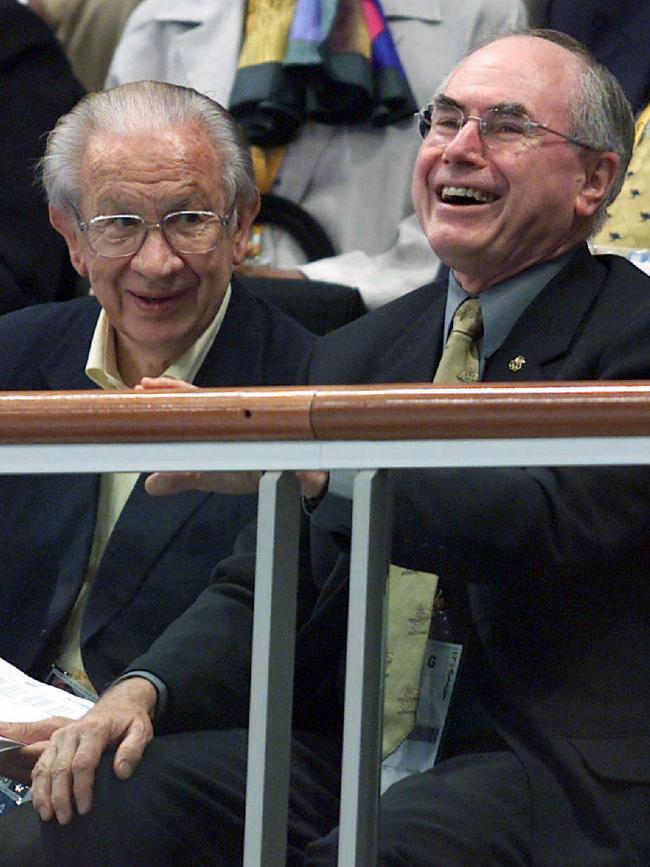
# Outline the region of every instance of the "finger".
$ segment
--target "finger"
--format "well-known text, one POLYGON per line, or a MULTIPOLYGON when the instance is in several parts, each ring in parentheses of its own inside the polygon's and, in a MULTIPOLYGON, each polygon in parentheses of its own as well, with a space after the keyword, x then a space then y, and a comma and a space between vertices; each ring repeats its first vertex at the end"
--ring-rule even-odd
POLYGON ((296 471, 296 476, 300 484, 301 494, 308 499, 313 499, 322 495, 325 491, 329 481, 329 473, 322 471, 296 471))
POLYGON ((74 807, 72 784, 72 769, 73 761, 79 742, 78 730, 70 727, 60 738, 55 734, 51 740, 51 745, 45 753, 53 752, 49 764, 49 806, 53 815, 61 825, 67 824, 73 819, 74 807))
POLYGON ((195 390, 198 388, 190 383, 167 376, 159 377, 143 377, 140 381, 139 386, 145 390, 167 389, 182 390, 195 390))
POLYGON ((129 778, 141 760, 146 747, 153 736, 153 729, 148 719, 141 719, 133 722, 116 752, 114 760, 114 769, 117 776, 121 779, 125 780, 129 778))
POLYGON ((158 472, 150 474, 145 481, 145 489, 151 496, 164 496, 195 488, 197 473, 187 472, 170 473, 162 472, 158 472))
POLYGON ((0 735, 25 744, 29 744, 38 742, 48 740, 55 731, 72 721, 68 718, 57 716, 34 722, 30 722, 12 723, 0 722, 0 735))
POLYGON ((96 770, 108 741, 108 737, 104 735, 102 731, 85 731, 81 735, 78 745, 71 760, 72 792, 77 811, 81 816, 87 813, 92 809, 93 792, 96 770))
POLYGON ((149 494, 156 496, 172 494, 187 490, 196 490, 236 495, 245 495, 257 492, 261 476, 261 472, 230 472, 226 471, 204 472, 198 472, 158 473, 151 474, 145 481, 145 488, 149 494))
POLYGON ((32 800, 34 807, 38 810, 40 817, 43 821, 49 821, 54 815, 51 799, 51 767, 56 755, 57 749, 54 744, 50 743, 41 756, 35 765, 32 774, 32 800))

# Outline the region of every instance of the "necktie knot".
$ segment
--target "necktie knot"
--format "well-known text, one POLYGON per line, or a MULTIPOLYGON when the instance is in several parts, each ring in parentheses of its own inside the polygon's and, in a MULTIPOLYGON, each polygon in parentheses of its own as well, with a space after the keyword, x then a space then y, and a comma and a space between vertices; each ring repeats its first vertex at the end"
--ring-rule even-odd
POLYGON ((480 302, 478 298, 472 298, 462 303, 458 308, 454 316, 452 326, 452 332, 457 331, 465 334, 473 340, 482 335, 483 329, 483 323, 480 302))
POLYGON ((483 323, 480 302, 478 298, 471 298, 461 304, 458 308, 453 318, 451 331, 434 377, 434 382, 451 384, 461 382, 476 382, 479 378, 479 360, 477 342, 483 332, 483 323))

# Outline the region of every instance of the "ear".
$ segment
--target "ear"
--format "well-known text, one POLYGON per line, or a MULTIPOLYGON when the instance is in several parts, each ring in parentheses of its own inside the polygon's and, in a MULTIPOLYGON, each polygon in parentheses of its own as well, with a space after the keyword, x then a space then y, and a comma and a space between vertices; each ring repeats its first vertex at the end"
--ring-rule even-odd
POLYGON ((618 155, 612 152, 586 152, 584 162, 585 177, 576 199, 576 213, 583 217, 590 217, 594 215, 607 195, 613 183, 620 164, 620 159, 618 155))
POLYGON ((61 234, 67 243, 70 259, 73 266, 79 275, 83 277, 88 277, 88 269, 86 259, 86 250, 84 242, 80 232, 73 217, 67 212, 50 205, 49 208, 49 217, 51 225, 61 234))
POLYGON ((232 259, 233 266, 240 265, 247 257, 249 253, 249 237, 250 229, 260 209, 260 195, 258 190, 255 202, 245 209, 238 209, 238 224, 234 236, 232 259))

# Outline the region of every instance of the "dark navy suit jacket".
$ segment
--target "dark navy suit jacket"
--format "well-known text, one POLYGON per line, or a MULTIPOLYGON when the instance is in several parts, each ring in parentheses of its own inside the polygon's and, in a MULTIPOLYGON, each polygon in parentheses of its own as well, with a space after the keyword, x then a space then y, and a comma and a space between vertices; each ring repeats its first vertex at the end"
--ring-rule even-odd
MULTIPOLYGON (((561 810, 568 807, 583 818, 586 839, 619 839, 621 826, 606 802, 612 790, 620 791, 621 809, 648 825, 634 799, 650 785, 650 471, 649 467, 511 468, 394 470, 393 563, 439 573, 454 620, 464 633, 464 661, 448 722, 447 755, 483 744, 508 743, 520 758, 528 777, 536 810, 534 833, 549 864, 563 851, 561 810)), ((650 378, 650 279, 621 257, 594 257, 581 247, 518 319, 502 346, 485 362, 485 381, 633 380, 650 378), (508 362, 519 355, 527 360, 517 371, 508 362)), ((246 725, 254 536, 247 527, 230 558, 218 566, 215 583, 132 666, 154 672, 168 685, 169 705, 159 730, 246 725)), ((348 525, 327 496, 312 517, 310 556, 302 575, 296 653, 294 720, 298 727, 330 730, 340 721, 341 667, 346 631, 348 525)), ((318 340, 308 358, 304 376, 311 385, 431 381, 441 354, 446 287, 435 283, 415 291, 318 340)), ((589 855, 572 863, 595 863, 589 855)), ((617 865, 638 863, 621 857, 617 865)), ((623 837, 617 849, 628 851, 623 837)))
MULTIPOLYGON (((214 564, 230 552, 238 531, 255 515, 256 497, 233 497, 192 491, 158 499, 146 495, 141 477, 130 496, 110 538, 88 598, 81 631, 81 643, 85 668, 98 691, 112 679, 194 600, 207 583, 214 564)), ((38 675, 44 673, 81 586, 91 546, 99 484, 98 474, 60 475, 0 476, 0 537, 3 613, 0 617, 0 656, 38 675)), ((83 371, 100 306, 91 297, 58 304, 41 305, 0 317, 0 390, 95 389, 83 371)), ((312 342, 312 335, 276 308, 250 294, 239 281, 233 279, 233 293, 223 325, 196 378, 195 385, 219 387, 294 383, 297 365, 312 342)))

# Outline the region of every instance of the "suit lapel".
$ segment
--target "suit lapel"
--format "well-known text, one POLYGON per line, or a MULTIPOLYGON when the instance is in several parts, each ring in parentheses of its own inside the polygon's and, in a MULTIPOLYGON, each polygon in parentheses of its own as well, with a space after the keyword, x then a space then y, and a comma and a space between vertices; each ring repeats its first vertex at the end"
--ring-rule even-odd
POLYGON ((484 379, 490 381, 523 382, 550 380, 548 367, 555 362, 560 362, 566 355, 584 318, 599 292, 603 279, 603 268, 585 247, 580 249, 561 271, 553 278, 524 312, 511 331, 502 345, 486 363, 484 379))
POLYGON ((51 348, 44 356, 40 364, 40 372, 48 390, 87 390, 99 388, 84 374, 89 350, 100 309, 95 299, 88 298, 66 303, 78 305, 78 315, 69 326, 65 326, 60 338, 53 340, 51 348))
MULTIPOLYGON (((100 563, 88 600, 82 630, 82 642, 100 630, 129 602, 172 539, 209 497, 220 495, 197 491, 188 491, 173 496, 157 498, 149 496, 144 488, 145 475, 141 475, 126 503, 112 532, 100 563)), ((224 322, 195 380, 195 384, 201 387, 225 387, 258 384, 263 381, 262 362, 258 347, 251 337, 256 331, 255 313, 246 295, 233 280, 233 292, 224 322)))
POLYGON ((138 479, 114 528, 96 574, 88 600, 82 628, 82 644, 107 624, 131 599, 166 547, 173 537, 210 495, 202 492, 189 491, 168 497, 155 498, 148 495, 144 488, 144 473, 138 479))
POLYGON ((395 382, 431 382, 442 351, 444 315, 446 300, 444 293, 435 299, 432 305, 412 323, 388 349, 377 359, 375 367, 367 379, 367 383, 395 382))

